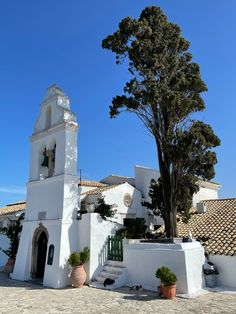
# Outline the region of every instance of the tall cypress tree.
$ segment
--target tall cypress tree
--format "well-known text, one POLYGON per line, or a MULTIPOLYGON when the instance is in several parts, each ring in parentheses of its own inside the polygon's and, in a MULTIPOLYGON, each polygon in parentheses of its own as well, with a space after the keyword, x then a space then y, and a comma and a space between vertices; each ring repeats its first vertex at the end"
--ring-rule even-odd
POLYGON ((220 140, 214 133, 210 125, 193 119, 192 114, 204 110, 205 106, 200 93, 207 91, 207 87, 201 79, 199 65, 192 61, 192 55, 188 50, 190 45, 188 41, 181 36, 181 31, 179 26, 169 21, 159 7, 151 6, 144 9, 138 19, 127 17, 120 22, 118 30, 113 34, 106 37, 102 43, 102 47, 110 50, 116 54, 116 63, 120 64, 124 59, 128 59, 128 69, 132 77, 124 86, 124 94, 113 98, 110 108, 110 117, 114 118, 124 111, 135 113, 155 139, 159 166, 161 176, 162 200, 164 208, 163 216, 165 224, 165 231, 169 237, 177 236, 177 224, 176 220, 177 210, 188 216, 188 208, 193 194, 198 188, 196 181, 200 179, 209 181, 214 175, 214 166, 217 162, 216 155, 211 149, 220 144, 220 140))

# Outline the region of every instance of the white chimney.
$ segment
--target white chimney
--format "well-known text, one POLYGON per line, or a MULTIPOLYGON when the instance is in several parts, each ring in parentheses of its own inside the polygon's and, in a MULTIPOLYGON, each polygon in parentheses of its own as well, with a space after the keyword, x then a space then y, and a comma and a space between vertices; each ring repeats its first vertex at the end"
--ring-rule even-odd
POLYGON ((196 205, 197 209, 197 213, 202 214, 200 213, 205 213, 207 211, 206 206, 204 202, 198 202, 196 205))

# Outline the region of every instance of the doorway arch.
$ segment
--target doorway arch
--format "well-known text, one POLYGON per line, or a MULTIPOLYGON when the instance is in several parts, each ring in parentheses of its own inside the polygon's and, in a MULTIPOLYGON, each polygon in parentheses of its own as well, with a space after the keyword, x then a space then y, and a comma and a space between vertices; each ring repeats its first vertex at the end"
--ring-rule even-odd
POLYGON ((43 279, 44 275, 46 260, 47 253, 48 239, 48 234, 47 229, 42 226, 40 226, 40 227, 36 229, 34 235, 33 239, 32 260, 32 278, 35 279, 43 279))

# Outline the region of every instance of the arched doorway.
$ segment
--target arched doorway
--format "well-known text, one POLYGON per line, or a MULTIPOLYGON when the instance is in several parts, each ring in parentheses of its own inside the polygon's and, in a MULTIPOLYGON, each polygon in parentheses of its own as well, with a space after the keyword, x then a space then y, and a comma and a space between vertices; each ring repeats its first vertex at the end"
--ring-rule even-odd
POLYGON ((40 226, 35 232, 33 240, 32 261, 32 278, 39 279, 43 279, 44 275, 46 260, 47 251, 48 239, 48 235, 47 231, 44 227, 40 226))
POLYGON ((46 233, 43 231, 42 231, 38 239, 37 246, 37 263, 36 278, 43 278, 44 274, 46 258, 47 248, 47 243, 48 241, 46 233))

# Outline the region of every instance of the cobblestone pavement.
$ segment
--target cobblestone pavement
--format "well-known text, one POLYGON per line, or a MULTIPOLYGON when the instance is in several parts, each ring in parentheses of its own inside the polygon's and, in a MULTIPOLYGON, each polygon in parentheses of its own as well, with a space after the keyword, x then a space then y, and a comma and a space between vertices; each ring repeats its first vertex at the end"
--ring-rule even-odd
POLYGON ((4 275, 0 273, 0 314, 16 313, 38 313, 42 314, 49 313, 94 313, 98 314, 102 313, 156 313, 160 314, 179 313, 183 314, 192 313, 236 313, 236 294, 212 293, 208 293, 200 296, 194 299, 175 298, 174 300, 165 300, 158 297, 156 293, 143 291, 137 292, 131 291, 127 288, 114 291, 108 291, 91 288, 85 286, 80 289, 69 288, 65 289, 50 289, 37 285, 29 283, 17 281, 9 279, 4 275))

